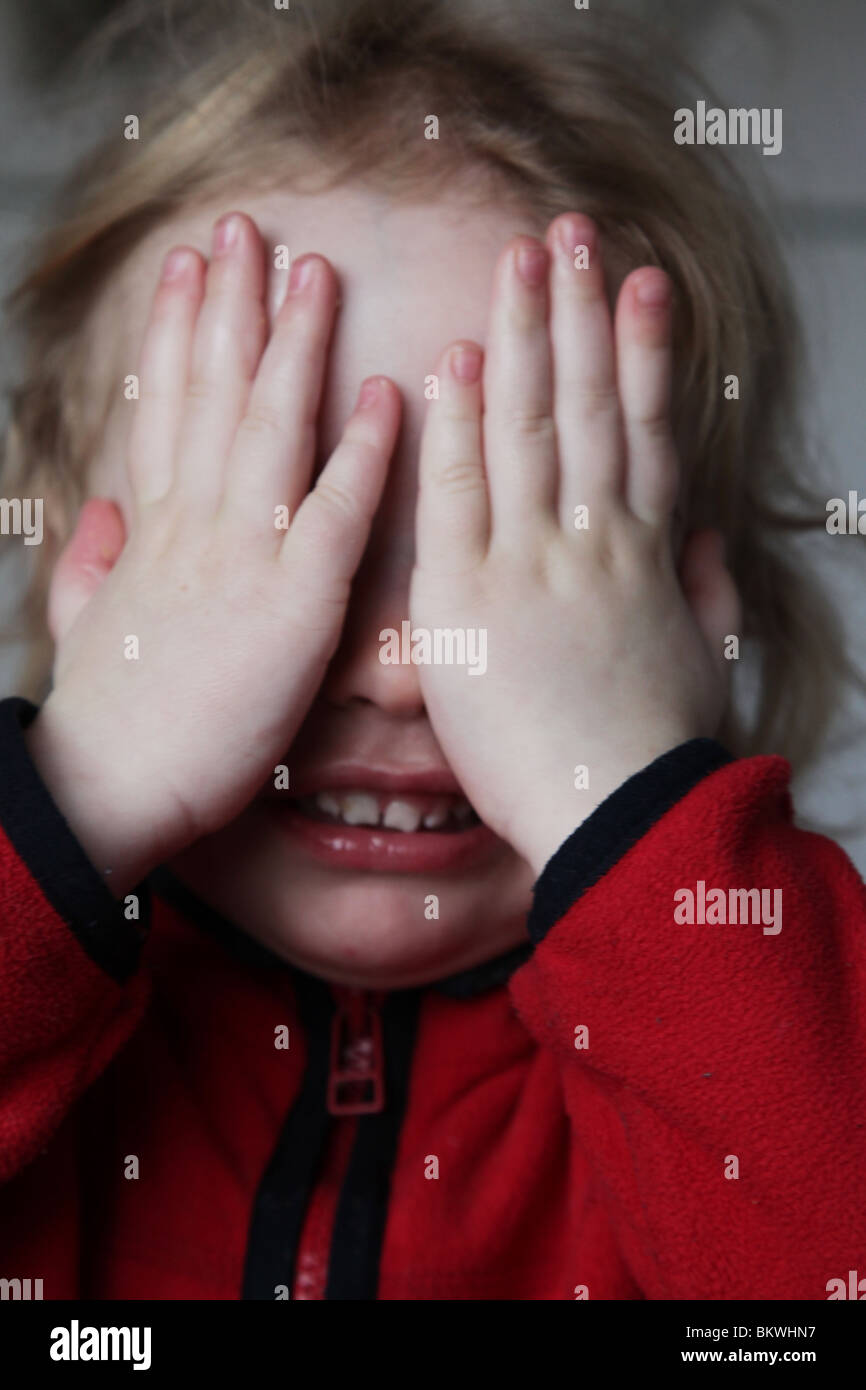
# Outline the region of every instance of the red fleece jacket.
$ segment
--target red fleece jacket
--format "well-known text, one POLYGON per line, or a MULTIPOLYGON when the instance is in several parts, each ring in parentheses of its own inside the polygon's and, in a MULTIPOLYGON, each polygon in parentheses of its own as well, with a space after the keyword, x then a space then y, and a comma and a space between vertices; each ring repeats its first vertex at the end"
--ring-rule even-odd
POLYGON ((81 851, 30 762, 20 732, 36 711, 23 700, 0 703, 0 1280, 41 1280, 45 1299, 774 1299, 824 1300, 853 1269, 866 1277, 866 1066, 866 891, 838 846, 792 826, 786 761, 770 756, 735 761, 715 742, 697 739, 665 755, 620 788, 559 849, 537 881, 525 948, 426 988, 372 995, 333 989, 283 963, 205 908, 164 872, 140 888, 142 920, 129 922, 81 851), (700 921, 682 921, 690 889, 700 921), (772 890, 748 900, 731 889, 772 890))

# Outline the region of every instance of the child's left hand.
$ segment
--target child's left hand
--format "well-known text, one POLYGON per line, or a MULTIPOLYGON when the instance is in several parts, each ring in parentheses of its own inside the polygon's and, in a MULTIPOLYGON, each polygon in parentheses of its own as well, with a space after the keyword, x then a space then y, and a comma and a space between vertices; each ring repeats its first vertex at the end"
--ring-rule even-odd
POLYGON ((729 665, 724 656, 724 637, 738 631, 740 606, 718 533, 709 530, 689 537, 678 563, 670 533, 679 475, 669 418, 671 370, 671 285, 663 271, 648 266, 628 275, 618 299, 614 326, 606 302, 597 231, 587 218, 573 214, 558 218, 547 231, 546 248, 530 236, 515 239, 497 265, 483 384, 453 371, 482 349, 465 342, 446 351, 439 366, 439 399, 430 404, 422 442, 416 561, 410 604, 412 628, 486 629, 487 670, 474 676, 466 666, 428 664, 418 667, 427 709, 444 753, 478 815, 539 871, 561 843, 617 786, 661 754, 691 737, 715 735, 727 701, 729 665), (589 246, 589 268, 575 269, 575 247, 589 246), (588 771, 588 788, 577 789, 579 766, 588 771))

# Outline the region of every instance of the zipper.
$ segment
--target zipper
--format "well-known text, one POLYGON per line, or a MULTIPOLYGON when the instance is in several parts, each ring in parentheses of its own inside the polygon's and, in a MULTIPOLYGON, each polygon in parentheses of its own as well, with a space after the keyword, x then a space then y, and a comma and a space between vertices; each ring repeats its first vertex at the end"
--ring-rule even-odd
POLYGON ((386 993, 336 987, 332 990, 337 1004, 332 1022, 327 1101, 328 1113, 337 1116, 350 1116, 379 1112, 384 1109, 384 1066, 381 1007, 386 993))
POLYGON ((340 1196, 348 1169, 361 1115, 379 1113, 384 1109, 384 1056, 381 1008, 386 995, 384 991, 371 991, 333 986, 335 1008, 331 1025, 330 1052, 326 1096, 327 1111, 332 1117, 320 1165, 310 1196, 297 1247, 292 1296, 294 1300, 323 1300, 326 1294, 332 1238, 340 1196))

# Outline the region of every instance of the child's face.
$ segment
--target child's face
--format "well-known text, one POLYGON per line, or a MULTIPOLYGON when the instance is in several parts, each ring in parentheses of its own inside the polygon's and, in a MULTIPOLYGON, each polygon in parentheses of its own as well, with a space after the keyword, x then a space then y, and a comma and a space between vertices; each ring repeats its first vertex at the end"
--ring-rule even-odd
MULTIPOLYGON (((276 194, 237 199, 234 205, 256 220, 268 249, 285 243, 293 259, 312 250, 330 259, 341 281, 342 295, 320 416, 320 460, 334 450, 364 376, 383 373, 395 382, 403 395, 403 423, 384 498, 354 589, 340 647, 295 744, 286 754, 291 790, 262 795, 232 824, 183 853, 170 867, 209 904, 293 963, 337 982, 387 988, 424 982, 455 972, 523 941, 533 873, 511 848, 484 828, 450 819, 459 804, 421 699, 417 666, 380 663, 380 632, 409 618, 408 591, 413 562, 418 448, 426 406, 425 384, 447 342, 463 336, 484 344, 493 265, 509 236, 543 230, 534 218, 500 206, 482 212, 454 203, 405 207, 362 191, 342 188, 317 197, 276 194), (297 816, 286 807, 295 790, 306 795, 366 793, 369 800, 341 803, 342 813, 368 820, 370 800, 405 803, 388 816, 408 825, 414 812, 439 818, 447 810, 452 830, 374 830, 297 816)), ((170 245, 189 244, 207 254, 214 217, 230 209, 227 202, 164 225, 142 245, 99 309, 97 329, 107 363, 132 373, 161 259, 170 245)), ((90 494, 115 498, 130 526, 132 507, 122 448, 131 412, 118 391, 90 484, 90 494)), ((272 268, 273 294, 286 277, 272 268)))

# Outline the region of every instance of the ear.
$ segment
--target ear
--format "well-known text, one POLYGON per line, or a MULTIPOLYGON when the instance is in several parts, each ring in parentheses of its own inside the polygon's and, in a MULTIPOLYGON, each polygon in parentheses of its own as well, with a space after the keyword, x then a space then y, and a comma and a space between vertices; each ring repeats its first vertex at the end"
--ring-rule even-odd
POLYGON ((62 638, 113 567, 125 544, 126 532, 121 512, 115 503, 104 497, 86 501, 79 513, 74 533, 61 552, 52 573, 49 589, 47 620, 52 639, 56 643, 62 638))

